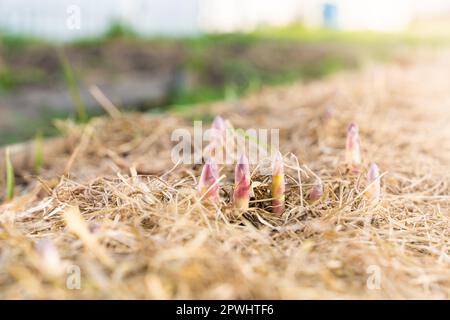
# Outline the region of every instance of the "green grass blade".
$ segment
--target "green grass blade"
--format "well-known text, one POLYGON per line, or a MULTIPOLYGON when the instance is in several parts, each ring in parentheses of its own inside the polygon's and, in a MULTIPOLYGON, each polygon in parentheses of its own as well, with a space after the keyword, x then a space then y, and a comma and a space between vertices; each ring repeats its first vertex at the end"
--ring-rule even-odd
POLYGON ((42 169, 44 162, 43 139, 43 136, 41 132, 36 133, 35 142, 35 171, 38 173, 42 169))
POLYGON ((15 185, 15 180, 14 171, 10 156, 10 152, 9 148, 7 148, 5 154, 6 160, 5 158, 6 168, 6 199, 11 201, 14 197, 15 185))
POLYGON ((59 53, 60 60, 63 70, 64 78, 68 88, 76 110, 77 118, 79 122, 83 123, 87 122, 88 118, 86 107, 81 97, 79 86, 75 76, 75 74, 68 60, 64 53, 61 50, 59 53))

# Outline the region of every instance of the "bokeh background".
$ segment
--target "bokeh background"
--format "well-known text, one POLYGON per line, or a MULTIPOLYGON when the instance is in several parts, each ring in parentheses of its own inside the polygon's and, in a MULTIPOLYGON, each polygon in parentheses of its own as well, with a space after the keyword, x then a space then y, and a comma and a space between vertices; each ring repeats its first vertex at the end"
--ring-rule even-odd
POLYGON ((82 121, 102 113, 102 109, 90 93, 90 88, 95 85, 116 105, 124 110, 143 112, 164 112, 192 108, 199 104, 224 99, 238 100, 241 95, 259 90, 264 86, 282 85, 294 81, 312 81, 343 70, 362 67, 366 64, 398 58, 398 53, 424 46, 438 49, 450 44, 450 1, 446 0, 333 0, 164 0, 91 1, 85 0, 0 0, 0 145, 10 144, 32 139, 37 135, 51 136, 58 133, 53 120, 70 117, 82 121))

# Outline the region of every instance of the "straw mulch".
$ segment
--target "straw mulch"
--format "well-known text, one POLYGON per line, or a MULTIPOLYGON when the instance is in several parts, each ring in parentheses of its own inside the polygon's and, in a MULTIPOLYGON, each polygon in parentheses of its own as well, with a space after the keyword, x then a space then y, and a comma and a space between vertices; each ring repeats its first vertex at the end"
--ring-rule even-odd
POLYGON ((215 104, 188 115, 129 115, 121 117, 96 119, 86 126, 60 123, 67 134, 62 139, 48 142, 45 149, 45 166, 38 176, 22 161, 16 165, 19 186, 14 200, 0 206, 0 298, 59 298, 242 299, 415 298, 450 298, 449 222, 450 202, 450 55, 426 53, 400 60, 388 66, 369 66, 363 71, 343 74, 318 82, 265 89, 240 101, 215 104), (222 203, 217 205, 201 202, 195 190, 201 166, 175 165, 170 158, 172 130, 182 127, 192 129, 192 119, 219 114, 231 121, 235 128, 280 128, 280 147, 286 161, 287 187, 287 210, 280 219, 271 215, 267 200, 270 179, 254 172, 255 194, 250 210, 244 214, 236 212, 228 202, 233 181, 232 168, 223 167, 221 173, 228 175, 223 182, 222 203), (360 127, 364 168, 360 175, 348 173, 343 163, 346 126, 354 120, 360 127), (382 198, 380 204, 370 205, 363 196, 365 170, 371 161, 378 163, 382 173, 382 198), (326 197, 317 203, 308 203, 307 195, 316 174, 324 181, 326 197), (326 105, 333 105, 336 112, 331 121, 324 123, 322 115, 326 105), (74 271, 79 267, 81 284, 79 289, 74 289, 74 271))

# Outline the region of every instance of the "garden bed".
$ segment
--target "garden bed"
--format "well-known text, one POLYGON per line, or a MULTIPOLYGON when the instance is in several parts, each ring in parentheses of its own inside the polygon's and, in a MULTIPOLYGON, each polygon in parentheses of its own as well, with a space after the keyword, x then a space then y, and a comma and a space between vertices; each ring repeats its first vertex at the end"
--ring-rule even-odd
POLYGON ((450 126, 450 85, 449 54, 419 53, 386 66, 374 65, 362 71, 340 74, 326 80, 275 88, 263 88, 254 94, 233 102, 221 102, 202 107, 193 112, 152 115, 127 114, 122 116, 96 118, 84 126, 65 121, 59 125, 66 135, 44 146, 44 166, 35 172, 32 150, 27 161, 20 151, 13 156, 17 179, 15 199, 0 206, 0 298, 81 298, 220 299, 435 298, 448 299, 450 295, 449 239, 450 185, 450 126), (252 165, 252 179, 258 189, 247 212, 236 211, 229 200, 229 191, 233 185, 233 166, 222 166, 221 173, 227 177, 222 181, 221 202, 213 204, 202 201, 196 190, 201 165, 174 164, 171 158, 171 133, 178 128, 192 129, 192 119, 209 119, 219 114, 238 128, 280 128, 280 149, 286 165, 286 209, 281 218, 271 214, 267 201, 268 177, 259 176, 252 165), (362 146, 363 165, 359 174, 348 172, 344 164, 346 127, 352 122, 359 124, 362 146), (364 200, 362 182, 370 162, 376 162, 382 171, 382 194, 380 203, 373 205, 364 200), (324 198, 311 204, 306 196, 318 175, 324 183, 324 198), (324 112, 328 105, 334 110, 331 122, 324 123, 324 112), (79 289, 75 280, 78 270, 81 282, 79 289))

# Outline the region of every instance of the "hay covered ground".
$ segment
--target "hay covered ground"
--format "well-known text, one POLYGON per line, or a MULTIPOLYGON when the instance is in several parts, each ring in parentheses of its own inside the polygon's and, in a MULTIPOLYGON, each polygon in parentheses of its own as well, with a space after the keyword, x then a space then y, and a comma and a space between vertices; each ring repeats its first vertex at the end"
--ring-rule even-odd
POLYGON ((340 74, 322 81, 265 89, 238 102, 220 103, 183 114, 131 115, 96 119, 84 126, 60 122, 66 133, 64 138, 47 142, 45 149, 45 165, 37 178, 27 158, 16 160, 15 165, 19 186, 14 200, 0 206, 0 298, 58 298, 243 299, 416 298, 448 299, 450 294, 449 223, 450 201, 450 56, 448 52, 432 53, 426 51, 402 56, 392 64, 369 66, 363 71, 340 74), (195 190, 201 166, 175 165, 170 158, 172 130, 184 127, 192 130, 192 119, 207 118, 218 114, 229 119, 236 128, 280 128, 280 145, 287 167, 287 210, 281 218, 274 217, 267 208, 268 177, 253 175, 256 197, 246 215, 239 214, 229 204, 229 194, 233 181, 232 168, 224 167, 222 203, 215 206, 201 202, 195 190), (365 172, 355 175, 347 173, 343 164, 346 126, 353 121, 359 124, 364 166, 376 161, 382 172, 382 201, 377 205, 369 205, 363 195, 365 172), (326 199, 311 205, 305 198, 316 175, 320 176, 325 184, 326 199), (323 117, 324 108, 331 103, 336 111, 332 121, 324 126, 323 117), (80 273, 81 287, 74 290, 73 274, 78 266, 80 273))

